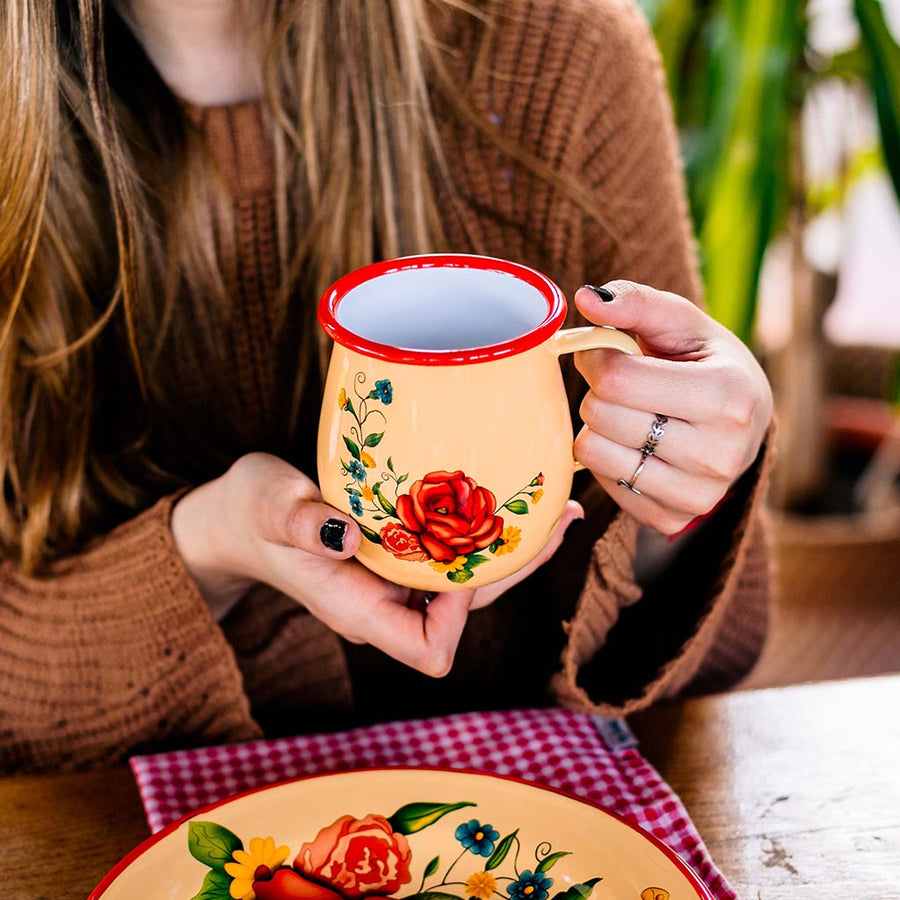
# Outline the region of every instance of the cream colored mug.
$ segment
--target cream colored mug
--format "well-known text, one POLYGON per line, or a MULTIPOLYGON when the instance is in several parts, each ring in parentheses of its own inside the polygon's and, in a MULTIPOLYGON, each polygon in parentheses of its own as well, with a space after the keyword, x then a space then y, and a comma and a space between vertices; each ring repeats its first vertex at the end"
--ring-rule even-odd
POLYGON ((560 330, 567 310, 564 294, 552 280, 534 269, 508 260, 464 254, 417 255, 375 263, 347 274, 330 287, 319 303, 319 322, 334 343, 324 394, 318 438, 318 478, 324 501, 351 514, 364 535, 357 558, 376 573, 395 583, 431 592, 478 587, 506 577, 532 560, 548 542, 570 496, 574 471, 572 426, 558 356, 581 349, 611 348, 639 355, 639 345, 625 333, 603 326, 560 330))

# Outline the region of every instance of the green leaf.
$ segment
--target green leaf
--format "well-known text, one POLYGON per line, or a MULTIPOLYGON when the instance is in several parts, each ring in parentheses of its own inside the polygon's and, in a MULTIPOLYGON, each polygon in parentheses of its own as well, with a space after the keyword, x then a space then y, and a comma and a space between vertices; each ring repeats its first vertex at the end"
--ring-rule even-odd
POLYGON ((235 850, 243 849, 243 845, 240 839, 233 832, 213 822, 190 822, 188 832, 188 849, 192 856, 202 863, 212 868, 221 870, 227 862, 231 861, 235 850))
POLYGON ((349 494, 354 496, 361 497, 362 495, 360 491, 354 488, 348 487, 345 486, 344 490, 349 494))
POLYGON ((200 891, 190 900, 231 900, 230 893, 230 886, 233 879, 226 872, 212 868, 207 874, 203 882, 200 891))
POLYGON ((356 418, 356 413, 352 403, 348 395, 347 404, 347 410, 356 418))
POLYGON ((487 861, 484 867, 485 871, 495 868, 501 864, 508 854, 513 842, 516 838, 518 829, 504 837, 499 843, 493 853, 487 861))
POLYGON ((401 475, 397 480, 397 482, 398 486, 404 482, 408 479, 408 472, 407 474, 401 475))
POLYGON ((603 880, 598 877, 589 879, 582 883, 578 883, 573 885, 563 892, 557 893, 551 900, 587 900, 596 884, 603 880))
POLYGON ((500 539, 498 539, 491 544, 488 549, 491 554, 496 554, 497 549, 505 543, 505 542, 500 539))
POLYGON ((747 343, 751 342, 761 268, 770 239, 780 228, 796 187, 791 175, 792 143, 791 130, 799 115, 795 75, 803 65, 806 0, 719 0, 711 37, 709 66, 706 76, 708 97, 704 120, 698 123, 703 140, 690 166, 692 209, 701 252, 708 312, 747 343))
POLYGON ((389 457, 387 461, 387 465, 388 469, 392 472, 394 472, 394 468, 392 460, 392 457, 389 457))
POLYGON ((367 436, 364 441, 364 445, 367 447, 372 448, 376 447, 381 441, 384 435, 384 431, 380 433, 374 433, 367 436))
POLYGON ((882 3, 872 0, 854 0, 854 10, 860 26, 862 42, 868 52, 871 63, 871 87, 874 96, 884 158, 896 195, 900 200, 900 49, 887 24, 882 3))
POLYGON ((353 441, 345 436, 342 437, 347 447, 351 454, 357 461, 361 460, 360 450, 357 444, 353 441))
POLYGON ((389 516, 396 516, 396 511, 394 505, 382 494, 380 482, 373 485, 373 491, 379 505, 389 516))
POLYGON ((431 825, 445 815, 449 813, 465 807, 476 806, 475 802, 463 801, 451 804, 416 802, 404 805, 388 818, 394 832, 406 835, 417 832, 431 825))
POLYGON ((447 893, 436 891, 423 891, 400 899, 403 900, 460 900, 459 896, 447 893))
POLYGON ((377 521, 381 521, 392 517, 386 515, 378 514, 376 514, 372 516, 372 518, 377 521))
POLYGON ((477 553, 468 557, 465 566, 468 570, 474 568, 486 562, 490 562, 489 557, 477 553))
POLYGON ((542 859, 538 865, 536 871, 539 872, 545 872, 551 868, 557 861, 567 855, 571 855, 571 853, 567 851, 561 851, 559 852, 552 853, 542 859))
POLYGON ((380 535, 375 531, 359 522, 356 523, 364 536, 371 542, 379 545, 382 543, 380 535))
POLYGON ((437 870, 439 866, 440 862, 440 856, 435 856, 428 864, 424 872, 423 878, 427 878, 434 874, 437 870))
POLYGON ((504 507, 514 514, 519 515, 529 514, 529 510, 527 502, 521 499, 517 499, 509 502, 504 507))
POLYGON ((447 579, 456 584, 461 584, 465 583, 473 577, 473 572, 468 569, 464 568, 457 571, 447 573, 447 579))

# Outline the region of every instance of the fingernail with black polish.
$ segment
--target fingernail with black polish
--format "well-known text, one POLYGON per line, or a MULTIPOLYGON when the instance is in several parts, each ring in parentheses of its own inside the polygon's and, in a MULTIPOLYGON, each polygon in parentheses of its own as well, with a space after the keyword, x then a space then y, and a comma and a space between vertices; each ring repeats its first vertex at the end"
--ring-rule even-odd
POLYGON ((347 528, 347 523, 341 520, 335 519, 328 519, 322 526, 320 530, 320 539, 324 546, 337 552, 342 552, 344 548, 344 539, 347 528))
POLYGON ((614 293, 606 287, 590 285, 584 285, 591 290, 604 302, 612 302, 615 298, 614 293))
POLYGON ((567 527, 564 537, 564 539, 568 539, 574 534, 579 531, 584 522, 584 518, 574 518, 567 527))

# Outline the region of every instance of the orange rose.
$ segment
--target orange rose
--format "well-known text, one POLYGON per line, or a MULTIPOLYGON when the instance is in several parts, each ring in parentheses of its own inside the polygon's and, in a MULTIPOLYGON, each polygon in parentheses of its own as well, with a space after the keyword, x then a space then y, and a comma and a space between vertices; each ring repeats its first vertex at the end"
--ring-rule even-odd
POLYGON ((380 815, 368 815, 360 820, 346 814, 329 826, 321 830, 313 841, 302 845, 294 863, 294 868, 307 876, 330 886, 348 900, 372 894, 391 895, 411 879, 410 870, 411 851, 404 836, 393 831, 389 822, 380 815))
POLYGON ((380 535, 383 547, 393 554, 396 558, 409 561, 424 561, 430 558, 424 550, 417 535, 395 523, 391 523, 381 528, 380 535))
POLYGON ((450 472, 435 470, 414 483, 407 494, 398 497, 395 511, 407 530, 416 534, 423 548, 433 560, 446 563, 488 546, 498 539, 503 529, 503 519, 495 514, 496 500, 493 494, 460 471, 450 472))

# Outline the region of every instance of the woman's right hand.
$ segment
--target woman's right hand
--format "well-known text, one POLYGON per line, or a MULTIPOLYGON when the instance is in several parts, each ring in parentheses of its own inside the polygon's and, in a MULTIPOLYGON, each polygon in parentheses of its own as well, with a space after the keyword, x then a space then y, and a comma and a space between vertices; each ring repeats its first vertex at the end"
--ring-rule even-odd
POLYGON ((265 453, 252 453, 238 459, 224 475, 191 491, 176 503, 170 522, 175 544, 215 616, 219 619, 254 583, 265 582, 300 603, 338 634, 355 643, 370 643, 400 661, 432 676, 442 676, 449 671, 469 610, 488 604, 547 560, 559 546, 570 520, 584 513, 571 502, 546 548, 526 567, 502 581, 477 590, 460 590, 437 594, 423 610, 422 593, 385 580, 351 558, 360 545, 361 533, 351 518, 323 502, 316 484, 288 463, 265 453), (323 541, 323 535, 343 538, 329 547, 323 541))

